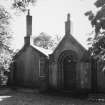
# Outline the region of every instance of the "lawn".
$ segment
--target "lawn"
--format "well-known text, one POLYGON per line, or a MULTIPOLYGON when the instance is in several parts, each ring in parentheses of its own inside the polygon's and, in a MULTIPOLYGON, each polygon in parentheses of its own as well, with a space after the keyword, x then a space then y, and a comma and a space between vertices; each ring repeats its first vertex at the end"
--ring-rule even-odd
POLYGON ((89 99, 89 97, 81 99, 82 98, 75 98, 67 96, 53 95, 47 94, 43 94, 33 91, 35 92, 31 91, 15 91, 8 89, 1 89, 0 92, 0 105, 105 105, 105 102, 101 100, 102 101, 94 101, 90 100, 91 96, 89 99))

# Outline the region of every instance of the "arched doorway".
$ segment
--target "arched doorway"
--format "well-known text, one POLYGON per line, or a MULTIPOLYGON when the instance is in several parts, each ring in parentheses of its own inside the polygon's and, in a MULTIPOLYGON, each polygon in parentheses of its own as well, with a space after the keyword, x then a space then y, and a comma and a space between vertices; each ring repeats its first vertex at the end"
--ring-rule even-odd
POLYGON ((63 67, 64 81, 64 89, 68 89, 72 90, 75 89, 76 85, 76 62, 74 61, 72 56, 70 55, 68 56, 66 56, 63 61, 62 64, 63 62, 63 67))
POLYGON ((77 59, 78 61, 77 55, 74 51, 70 50, 65 50, 67 51, 62 52, 59 57, 58 62, 58 84, 59 88, 67 90, 74 90, 76 87, 76 71, 77 59))

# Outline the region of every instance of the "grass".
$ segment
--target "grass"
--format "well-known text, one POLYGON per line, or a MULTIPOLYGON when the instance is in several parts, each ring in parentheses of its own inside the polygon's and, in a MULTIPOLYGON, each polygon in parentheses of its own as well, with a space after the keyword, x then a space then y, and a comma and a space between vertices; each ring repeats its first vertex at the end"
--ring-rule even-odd
POLYGON ((83 99, 70 97, 68 96, 64 96, 56 95, 44 94, 43 92, 43 94, 35 92, 29 91, 25 92, 27 91, 15 91, 8 89, 1 89, 0 92, 0 105, 104 105, 105 103, 104 101, 100 102, 101 101, 94 101, 88 100, 88 97, 83 99))

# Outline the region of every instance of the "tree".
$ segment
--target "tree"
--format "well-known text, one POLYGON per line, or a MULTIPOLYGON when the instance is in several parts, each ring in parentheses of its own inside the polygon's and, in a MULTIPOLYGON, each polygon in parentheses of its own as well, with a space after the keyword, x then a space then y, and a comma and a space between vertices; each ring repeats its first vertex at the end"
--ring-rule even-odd
POLYGON ((36 0, 12 0, 12 7, 15 9, 17 9, 23 12, 24 12, 31 6, 35 4, 36 0))
POLYGON ((40 34, 40 35, 35 38, 34 39, 34 44, 37 46, 47 49, 51 48, 53 45, 51 38, 52 37, 48 35, 43 32, 41 33, 40 34))
POLYGON ((58 35, 54 35, 52 38, 53 45, 51 49, 54 50, 62 39, 62 37, 58 35))
MULTIPOLYGON (((9 66, 12 60, 12 56, 13 52, 10 48, 10 43, 12 36, 10 29, 10 22, 11 16, 3 6, 0 6, 0 81, 2 77, 4 72, 7 71, 9 71, 9 66)), ((1 80, 0 82, 1 84, 1 80)))
POLYGON ((40 35, 34 38, 34 43, 35 45, 43 48, 48 49, 54 50, 54 49, 61 39, 62 38, 57 35, 55 35, 55 37, 50 36, 43 32, 41 33, 40 34, 40 35))
POLYGON ((90 20, 92 27, 96 28, 95 29, 95 34, 98 35, 100 33, 101 29, 105 30, 105 0, 98 0, 93 4, 97 7, 97 11, 96 14, 92 11, 91 10, 86 12, 85 15, 88 16, 89 21, 90 20))
POLYGON ((10 28, 10 22, 11 16, 4 7, 0 6, 0 49, 3 48, 8 49, 8 48, 10 44, 9 44, 11 37, 12 39, 10 28))
POLYGON ((90 49, 89 47, 89 52, 90 52, 92 56, 94 56, 99 63, 100 65, 101 63, 101 71, 104 67, 105 63, 105 0, 97 0, 94 4, 97 9, 97 12, 95 13, 91 10, 86 12, 85 15, 88 16, 89 21, 90 21, 93 28, 93 30, 92 34, 94 34, 94 37, 89 37, 89 38, 88 40, 91 45, 90 49))

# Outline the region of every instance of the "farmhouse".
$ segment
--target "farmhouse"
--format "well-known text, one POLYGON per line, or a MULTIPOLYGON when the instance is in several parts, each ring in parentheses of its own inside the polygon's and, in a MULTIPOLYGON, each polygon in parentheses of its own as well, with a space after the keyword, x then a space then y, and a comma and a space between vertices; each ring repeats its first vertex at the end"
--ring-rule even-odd
POLYGON ((55 89, 71 91, 80 90, 90 90, 95 87, 95 84, 92 85, 94 79, 95 82, 95 78, 93 77, 92 77, 94 70, 92 72, 92 68, 94 68, 91 62, 91 57, 87 51, 71 34, 70 29, 71 25, 70 20, 70 14, 67 15, 67 20, 65 23, 65 34, 63 38, 59 44, 57 46, 53 52, 49 51, 42 48, 40 48, 32 44, 30 40, 31 39, 32 31, 32 16, 30 16, 29 11, 27 17, 26 15, 27 34, 25 38, 24 39, 24 45, 22 49, 14 56, 14 62, 12 65, 10 74, 8 84, 12 86, 24 87, 42 89, 46 89, 51 88, 55 89))

